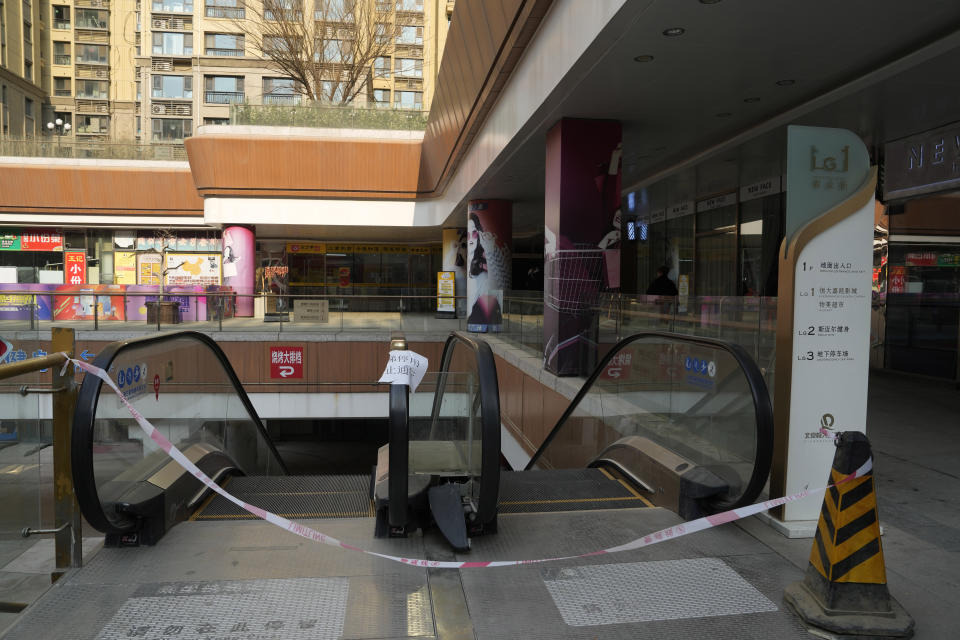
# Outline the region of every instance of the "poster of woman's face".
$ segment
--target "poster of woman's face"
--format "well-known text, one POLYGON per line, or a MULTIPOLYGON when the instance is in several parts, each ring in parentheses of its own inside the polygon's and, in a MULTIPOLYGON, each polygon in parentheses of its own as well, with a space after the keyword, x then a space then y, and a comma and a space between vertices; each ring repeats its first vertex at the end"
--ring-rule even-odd
POLYGON ((480 332, 498 332, 502 325, 502 309, 504 292, 510 288, 511 268, 512 221, 509 202, 487 202, 471 203, 467 225, 467 272, 468 330, 480 332))

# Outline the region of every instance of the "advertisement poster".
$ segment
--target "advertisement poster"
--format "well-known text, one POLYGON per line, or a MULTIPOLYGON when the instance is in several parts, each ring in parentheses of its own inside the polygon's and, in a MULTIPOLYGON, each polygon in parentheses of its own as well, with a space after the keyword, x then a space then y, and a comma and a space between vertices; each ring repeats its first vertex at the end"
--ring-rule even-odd
POLYGON ((116 320, 121 321, 125 319, 124 306, 124 287, 113 285, 90 285, 79 288, 67 284, 55 287, 53 317, 53 321, 82 320, 93 320, 95 312, 98 320, 116 320), (62 295, 61 292, 69 292, 69 295, 62 295))
POLYGON ((162 255, 158 253, 143 253, 137 255, 137 284, 142 285, 160 285, 161 264, 162 255))
POLYGON ((510 201, 472 201, 468 207, 467 244, 467 329, 474 332, 499 332, 502 328, 502 309, 504 292, 510 289, 512 273, 512 211, 510 201))
POLYGON ((440 271, 437 275, 437 312, 441 314, 455 314, 456 310, 455 301, 455 272, 451 271, 440 271))
POLYGON ((86 253, 81 250, 76 252, 65 252, 64 256, 65 274, 65 283, 71 285, 86 284, 86 253))
POLYGON ((4 230, 0 230, 0 250, 11 251, 20 251, 20 237, 17 230, 12 230, 6 229, 4 230))
MULTIPOLYGON (((254 313, 255 261, 256 257, 254 232, 246 227, 234 226, 225 228, 223 232, 222 268, 223 276, 223 284, 232 287, 237 294, 236 315, 243 317, 252 317, 254 313)), ((204 284, 220 284, 219 280, 215 282, 204 282, 204 284)))
POLYGON ((442 260, 442 270, 455 272, 455 294, 459 299, 457 303, 457 314, 460 318, 465 315, 466 280, 467 240, 465 228, 444 228, 442 232, 442 243, 443 247, 442 260))
POLYGON ((131 251, 117 251, 114 255, 114 264, 115 284, 133 285, 137 284, 137 272, 136 253, 131 251))
POLYGON ((206 254, 190 254, 168 253, 166 257, 166 284, 172 286, 194 286, 217 285, 221 284, 221 255, 216 253, 206 254))

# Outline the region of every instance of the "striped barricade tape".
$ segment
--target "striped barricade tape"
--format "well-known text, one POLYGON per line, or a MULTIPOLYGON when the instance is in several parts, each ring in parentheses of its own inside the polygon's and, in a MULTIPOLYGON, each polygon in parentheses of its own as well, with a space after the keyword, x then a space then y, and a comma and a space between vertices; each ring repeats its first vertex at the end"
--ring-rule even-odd
POLYGON ((804 491, 791 495, 715 514, 666 528, 643 536, 619 546, 577 555, 537 559, 471 562, 443 561, 399 557, 363 549, 349 544, 311 528, 245 502, 232 495, 211 479, 168 440, 129 403, 106 371, 81 360, 73 359, 62 353, 67 360, 63 369, 71 362, 83 370, 100 378, 114 391, 148 437, 192 475, 213 491, 251 514, 299 536, 328 545, 373 556, 400 563, 419 567, 460 569, 525 565, 583 558, 637 549, 701 531, 766 511, 772 508, 816 494, 863 476, 872 469, 872 459, 868 459, 861 468, 827 487, 804 491))

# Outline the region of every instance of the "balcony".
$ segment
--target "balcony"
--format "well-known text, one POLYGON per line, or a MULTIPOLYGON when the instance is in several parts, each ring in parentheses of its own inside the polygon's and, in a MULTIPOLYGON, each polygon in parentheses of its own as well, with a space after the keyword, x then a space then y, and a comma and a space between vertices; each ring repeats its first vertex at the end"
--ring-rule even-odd
POLYGON ((76 78, 85 79, 93 79, 110 80, 110 67, 105 65, 84 65, 78 64, 76 67, 75 76, 76 78))
POLYGON ((56 89, 54 95, 57 97, 70 97, 72 94, 70 89, 56 89))
POLYGON ((192 104, 188 102, 178 102, 170 100, 153 100, 151 104, 151 115, 182 116, 188 117, 192 116, 192 104))
POLYGON ((212 104, 233 104, 242 103, 244 100, 244 92, 206 91, 204 97, 205 103, 212 104))
POLYGON ((98 19, 94 17, 89 17, 85 18, 81 17, 76 19, 76 29, 86 29, 105 30, 109 29, 109 23, 98 19))
POLYGON ((168 30, 193 31, 193 22, 192 17, 166 16, 161 16, 153 15, 151 19, 151 28, 155 30, 168 30))
POLYGON ((242 7, 227 7, 205 6, 205 16, 209 18, 234 19, 245 19, 245 9, 242 7))
POLYGON ((78 124, 74 132, 78 135, 87 135, 104 136, 110 132, 107 126, 100 128, 99 124, 87 126, 83 126, 78 124))
POLYGON ((74 39, 76 42, 100 44, 109 44, 110 42, 109 32, 105 30, 101 31, 97 30, 90 30, 76 29, 74 39))
POLYGON ((71 58, 70 54, 55 54, 54 59, 54 64, 59 65, 71 65, 71 58))
POLYGON ((71 22, 68 20, 53 20, 53 28, 59 30, 71 30, 71 22))
POLYGON ((205 55, 219 57, 243 57, 245 53, 243 49, 238 49, 216 48, 208 47, 205 51, 205 55))
POLYGON ((83 113, 110 114, 109 103, 107 100, 98 100, 80 99, 79 96, 76 102, 76 110, 78 114, 83 113))
POLYGON ((110 9, 110 0, 74 0, 74 6, 78 8, 85 8, 110 9))
POLYGON ((266 105, 294 106, 299 106, 302 102, 302 95, 277 95, 263 94, 263 104, 266 105))

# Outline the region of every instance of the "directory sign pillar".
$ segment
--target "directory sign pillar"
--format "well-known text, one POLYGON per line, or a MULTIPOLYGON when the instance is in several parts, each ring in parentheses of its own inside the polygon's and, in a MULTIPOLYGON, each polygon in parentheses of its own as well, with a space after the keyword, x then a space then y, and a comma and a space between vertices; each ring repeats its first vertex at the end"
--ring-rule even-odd
MULTIPOLYGON (((788 128, 786 235, 780 255, 776 360, 774 457, 771 474, 771 496, 794 494, 819 482, 835 456, 831 432, 866 430, 872 272, 872 249, 876 178, 876 169, 870 167, 868 151, 855 133, 839 129, 792 126, 788 128)), ((814 500, 789 502, 774 515, 789 535, 813 535, 821 506, 814 500)))
POLYGON ((467 284, 466 279, 467 241, 465 228, 443 228, 442 233, 442 243, 443 247, 442 260, 442 272, 454 272, 454 286, 456 299, 456 317, 464 317, 466 305, 465 300, 467 284))

